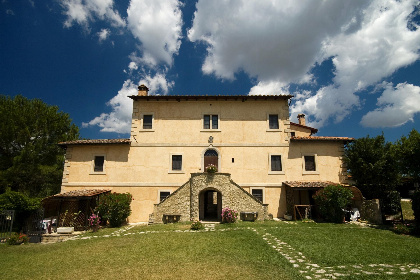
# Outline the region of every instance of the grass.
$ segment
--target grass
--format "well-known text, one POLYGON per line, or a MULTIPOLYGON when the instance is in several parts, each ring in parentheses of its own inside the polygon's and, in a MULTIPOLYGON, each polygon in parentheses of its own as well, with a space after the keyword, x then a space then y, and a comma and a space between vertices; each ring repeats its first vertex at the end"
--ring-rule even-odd
MULTIPOLYGON (((289 223, 271 222, 258 222, 250 223, 240 222, 233 225, 217 225, 216 231, 202 232, 183 232, 189 229, 189 224, 180 224, 145 226, 138 226, 125 230, 107 229, 83 235, 92 239, 70 241, 53 244, 33 244, 17 246, 0 245, 0 261, 3 279, 95 279, 99 278, 110 279, 121 278, 162 279, 166 278, 177 279, 305 279, 305 276, 263 238, 267 234, 290 245, 290 250, 302 253, 309 262, 325 267, 336 267, 345 266, 350 273, 356 272, 352 265, 386 264, 392 266, 408 264, 415 264, 420 268, 420 239, 410 236, 398 235, 390 231, 347 224, 343 225, 293 222, 289 223), (120 236, 115 236, 117 230, 120 236)), ((407 274, 400 278, 395 275, 388 275, 384 272, 378 275, 367 275, 340 277, 340 279, 418 279, 420 274, 407 274)))

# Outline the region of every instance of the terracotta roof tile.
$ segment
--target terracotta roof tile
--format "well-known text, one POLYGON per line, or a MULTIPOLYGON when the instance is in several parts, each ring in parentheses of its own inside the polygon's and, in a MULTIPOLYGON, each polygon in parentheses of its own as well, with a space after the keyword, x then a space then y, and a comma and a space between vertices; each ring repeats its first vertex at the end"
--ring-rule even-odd
POLYGON ((297 123, 291 122, 290 121, 290 125, 292 125, 304 128, 310 129, 312 133, 317 133, 318 131, 318 129, 304 125, 301 125, 297 123))
POLYGON ((91 139, 87 140, 77 140, 71 141, 61 142, 58 144, 64 146, 71 145, 85 145, 112 144, 129 144, 131 143, 130 139, 91 139))
POLYGON ((341 141, 350 142, 355 140, 354 138, 346 137, 336 137, 318 136, 295 136, 290 138, 293 141, 341 141))
POLYGON ((212 100, 229 101, 236 100, 240 101, 255 100, 275 100, 279 99, 281 100, 285 100, 289 99, 293 97, 293 95, 149 95, 145 96, 133 95, 128 97, 134 100, 159 101, 193 101, 212 100))
POLYGON ((292 188, 324 188, 330 185, 336 185, 339 183, 334 183, 330 181, 286 181, 282 183, 292 188))
POLYGON ((44 198, 43 200, 47 200, 57 198, 70 198, 75 197, 73 198, 80 197, 88 197, 95 196, 101 194, 110 192, 110 190, 102 189, 90 189, 88 190, 76 190, 70 191, 63 193, 61 193, 44 198))

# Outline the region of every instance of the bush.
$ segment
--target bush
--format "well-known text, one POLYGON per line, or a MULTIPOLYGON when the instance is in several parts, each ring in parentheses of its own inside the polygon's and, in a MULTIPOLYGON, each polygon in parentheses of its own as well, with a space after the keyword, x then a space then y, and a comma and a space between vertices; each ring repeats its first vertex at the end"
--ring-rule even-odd
POLYGON ((400 193, 397 191, 388 191, 383 194, 383 197, 381 201, 381 209, 384 215, 394 215, 398 213, 400 213, 401 207, 401 200, 400 193))
POLYGON ((204 226, 200 221, 196 221, 192 223, 191 226, 191 230, 200 230, 204 228, 204 226))
POLYGON ((24 194, 20 192, 12 191, 9 189, 4 193, 0 195, 0 212, 4 210, 15 210, 15 215, 13 228, 17 231, 21 230, 24 224, 25 220, 31 213, 31 212, 36 210, 40 207, 41 203, 41 199, 37 198, 31 198, 24 194))
POLYGON ((392 231, 393 231, 398 234, 400 234, 409 235, 411 231, 410 232, 410 228, 406 225, 402 224, 395 224, 393 227, 392 231))
POLYGON ((238 214, 237 211, 234 210, 227 207, 223 209, 222 210, 222 223, 235 223, 237 219, 238 214))
POLYGON ((417 229, 420 229, 420 190, 418 190, 413 194, 412 201, 412 205, 413 213, 415 218, 416 226, 417 229))
POLYGON ((14 245, 27 244, 29 241, 28 237, 25 234, 21 233, 14 233, 7 239, 6 243, 9 245, 14 245))
POLYGON ((128 217, 131 213, 130 205, 132 200, 132 195, 128 193, 110 193, 100 197, 98 205, 95 210, 99 215, 104 222, 108 221, 111 227, 120 227, 124 223, 125 223, 128 217))
POLYGON ((351 190, 340 185, 330 185, 325 188, 318 191, 316 193, 313 197, 318 210, 321 216, 327 221, 337 223, 342 223, 344 218, 344 209, 349 205, 353 196, 351 190))

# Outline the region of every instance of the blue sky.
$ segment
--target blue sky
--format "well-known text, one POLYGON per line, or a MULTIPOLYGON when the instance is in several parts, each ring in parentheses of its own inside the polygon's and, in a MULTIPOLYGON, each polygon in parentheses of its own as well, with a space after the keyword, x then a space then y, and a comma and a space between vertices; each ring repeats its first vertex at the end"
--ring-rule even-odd
POLYGON ((0 94, 11 95, 21 94, 29 98, 39 98, 69 114, 84 138, 124 138, 129 136, 132 100, 126 97, 136 93, 136 86, 143 83, 149 87, 152 94, 171 95, 231 94, 235 95, 258 94, 294 94, 290 109, 291 121, 297 122, 297 114, 305 112, 308 124, 320 129, 317 136, 343 136, 354 137, 375 136, 383 132, 388 141, 395 141, 415 128, 420 132, 420 8, 417 0, 296 1, 223 0, 218 1, 134 0, 121 1, 105 0, 0 0, 0 94))

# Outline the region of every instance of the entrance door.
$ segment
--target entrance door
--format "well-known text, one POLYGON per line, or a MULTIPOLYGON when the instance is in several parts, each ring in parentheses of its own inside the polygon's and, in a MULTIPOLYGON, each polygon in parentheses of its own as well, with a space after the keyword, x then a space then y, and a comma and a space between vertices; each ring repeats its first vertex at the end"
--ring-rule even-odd
POLYGON ((204 171, 208 165, 211 164, 215 165, 217 168, 218 170, 218 154, 216 150, 212 149, 209 149, 205 152, 204 157, 204 171))
POLYGON ((199 214, 200 220, 211 221, 220 221, 221 219, 222 202, 222 198, 221 194, 217 191, 213 190, 208 190, 206 191, 202 191, 199 196, 199 206, 200 212, 199 214))

